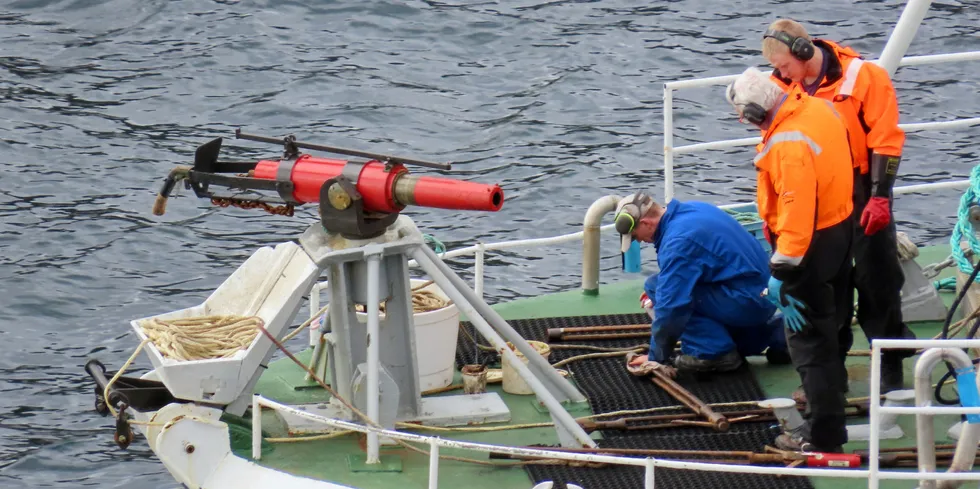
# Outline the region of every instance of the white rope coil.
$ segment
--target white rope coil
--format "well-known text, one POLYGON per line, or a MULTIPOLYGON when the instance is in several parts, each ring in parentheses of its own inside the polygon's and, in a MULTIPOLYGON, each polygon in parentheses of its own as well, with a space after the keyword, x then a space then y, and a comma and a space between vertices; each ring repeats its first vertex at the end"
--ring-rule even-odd
MULTIPOLYGON (((430 291, 422 290, 413 290, 412 299, 413 313, 418 313, 434 311, 448 306, 451 302, 444 299, 435 293, 430 291)), ((357 312, 365 312, 364 306, 356 303, 355 308, 357 312)), ((378 305, 381 314, 385 314, 385 302, 378 305)))
POLYGON ((162 355, 167 358, 179 361, 199 360, 231 357, 240 351, 248 348, 256 337, 258 333, 257 325, 264 325, 264 321, 257 316, 213 315, 172 320, 162 320, 155 318, 143 321, 140 325, 144 333, 162 355))
POLYGON ((919 255, 919 251, 916 245, 911 240, 905 232, 897 232, 896 234, 898 254, 900 261, 906 261, 914 259, 919 255))

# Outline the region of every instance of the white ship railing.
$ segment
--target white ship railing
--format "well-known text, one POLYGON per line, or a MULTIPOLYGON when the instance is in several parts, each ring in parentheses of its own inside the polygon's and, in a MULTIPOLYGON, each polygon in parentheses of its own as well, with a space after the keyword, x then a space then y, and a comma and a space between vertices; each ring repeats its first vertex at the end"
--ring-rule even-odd
MULTIPOLYGON (((448 251, 440 257, 444 259, 474 255, 474 291, 482 297, 484 288, 485 262, 487 252, 494 251, 552 246, 583 241, 584 231, 571 233, 550 237, 502 241, 487 243, 478 242, 477 244, 448 251)), ((907 185, 894 188, 894 194, 899 195, 915 193, 926 193, 941 190, 964 190, 969 187, 970 183, 969 179, 962 179, 920 184, 907 185)), ((327 286, 329 282, 324 281, 314 284, 310 293, 310 314, 314 313, 320 309, 320 294, 327 286)), ((719 207, 725 209, 732 208, 755 203, 745 202, 720 205, 719 207)), ((601 232, 614 233, 614 224, 607 224, 599 228, 601 232)), ((410 261, 410 265, 415 266, 414 261, 410 261)))
MULTIPOLYGON (((696 143, 674 147, 673 106, 673 94, 675 90, 694 88, 700 88, 727 84, 735 80, 738 75, 720 76, 668 82, 664 85, 664 158, 665 202, 669 202, 674 197, 674 156, 702 151, 755 145, 761 142, 761 137, 754 137, 696 143)), ((902 58, 900 66, 912 66, 948 62, 975 61, 980 59, 980 50, 958 53, 910 57, 902 58)), ((980 125, 980 117, 943 121, 934 121, 918 123, 908 123, 898 125, 907 133, 946 129, 956 129, 976 126, 980 125)))
MULTIPOLYGON (((485 453, 499 453, 517 456, 548 458, 569 461, 645 467, 644 489, 655 489, 655 469, 662 468, 737 473, 791 476, 860 478, 869 479, 869 489, 877 489, 880 480, 910 480, 931 481, 954 480, 980 480, 980 472, 960 472, 881 470, 879 463, 879 431, 872 429, 869 444, 869 469, 824 469, 742 465, 681 461, 650 457, 644 458, 609 455, 565 452, 463 441, 383 429, 326 417, 291 407, 258 395, 253 395, 252 413, 258 413, 265 407, 325 425, 335 429, 377 434, 388 438, 427 445, 429 449, 429 489, 438 489, 439 453, 441 448, 461 449, 485 453)), ((871 377, 880 377, 881 353, 882 348, 980 348, 980 339, 968 340, 875 340, 872 344, 871 377)), ((881 414, 980 414, 980 407, 932 407, 928 406, 904 407, 887 407, 880 404, 878 383, 872 380, 870 402, 870 425, 876 427, 881 414)), ((252 459, 261 460, 262 416, 252 415, 252 459)))

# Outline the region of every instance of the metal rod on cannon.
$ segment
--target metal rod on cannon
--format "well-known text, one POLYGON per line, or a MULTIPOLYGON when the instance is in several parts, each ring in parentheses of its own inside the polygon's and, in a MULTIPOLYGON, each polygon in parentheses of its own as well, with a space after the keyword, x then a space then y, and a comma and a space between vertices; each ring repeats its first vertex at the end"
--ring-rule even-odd
MULTIPOLYGON (((384 162, 410 164, 437 169, 447 170, 451 170, 451 163, 440 163, 363 151, 296 141, 291 141, 291 144, 297 148, 301 148, 334 153, 350 156, 368 158, 384 162)), ((241 132, 241 129, 236 129, 235 135, 237 139, 242 139, 273 144, 285 144, 285 139, 270 137, 249 134, 241 132)))

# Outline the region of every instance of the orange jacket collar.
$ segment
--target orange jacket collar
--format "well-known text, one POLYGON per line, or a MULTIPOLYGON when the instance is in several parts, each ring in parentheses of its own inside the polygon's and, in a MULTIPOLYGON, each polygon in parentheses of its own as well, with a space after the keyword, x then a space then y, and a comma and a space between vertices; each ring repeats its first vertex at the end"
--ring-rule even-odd
POLYGON ((770 136, 780 124, 794 113, 798 111, 807 97, 809 97, 801 88, 799 84, 795 84, 790 87, 785 99, 778 108, 772 119, 768 128, 762 131, 762 145, 768 142, 770 136))

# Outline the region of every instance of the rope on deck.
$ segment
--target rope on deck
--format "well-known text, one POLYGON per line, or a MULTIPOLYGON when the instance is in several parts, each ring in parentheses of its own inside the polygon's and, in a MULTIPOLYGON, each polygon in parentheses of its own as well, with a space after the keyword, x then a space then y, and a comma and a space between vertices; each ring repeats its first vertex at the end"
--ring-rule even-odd
MULTIPOLYGON (((970 218, 970 208, 978 203, 980 196, 980 164, 972 169, 970 176, 970 185, 961 197, 958 212, 958 218, 951 235, 950 242, 952 256, 963 273, 969 274, 973 273, 973 267, 966 255, 964 248, 961 242, 965 241, 968 249, 972 252, 973 256, 980 256, 980 244, 970 218)), ((980 283, 980 275, 974 280, 980 283)))

